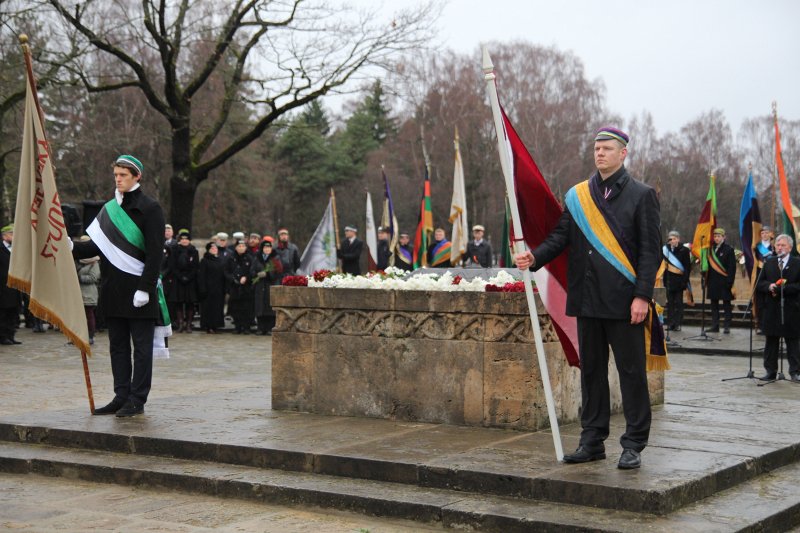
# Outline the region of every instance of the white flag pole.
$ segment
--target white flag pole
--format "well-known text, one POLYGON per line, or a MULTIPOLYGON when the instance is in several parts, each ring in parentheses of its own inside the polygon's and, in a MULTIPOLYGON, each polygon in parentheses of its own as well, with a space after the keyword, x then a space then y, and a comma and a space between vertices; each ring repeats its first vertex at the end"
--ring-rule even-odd
MULTIPOLYGON (((487 50, 483 46, 483 70, 492 111, 498 142, 498 147, 502 171, 504 175, 514 231, 516 237, 513 245, 515 254, 524 252, 525 248, 516 197, 513 176, 512 160, 506 141, 505 128, 502 120, 496 88, 494 68, 487 50)), ((522 273, 535 343, 538 361, 549 417, 557 460, 562 461, 564 456, 546 359, 543 344, 535 299, 531 282, 531 272, 525 268, 522 273)))

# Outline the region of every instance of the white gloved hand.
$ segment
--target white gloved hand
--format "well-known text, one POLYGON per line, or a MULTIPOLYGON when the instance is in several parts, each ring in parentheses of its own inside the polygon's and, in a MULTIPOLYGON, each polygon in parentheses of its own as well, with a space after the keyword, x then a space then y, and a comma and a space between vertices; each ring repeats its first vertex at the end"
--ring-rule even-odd
POLYGON ((74 241, 70 238, 68 238, 67 241, 69 245, 71 252, 74 248, 74 241))
POLYGON ((146 305, 149 301, 149 295, 146 291, 137 290, 134 295, 133 300, 133 305, 138 308, 146 305))

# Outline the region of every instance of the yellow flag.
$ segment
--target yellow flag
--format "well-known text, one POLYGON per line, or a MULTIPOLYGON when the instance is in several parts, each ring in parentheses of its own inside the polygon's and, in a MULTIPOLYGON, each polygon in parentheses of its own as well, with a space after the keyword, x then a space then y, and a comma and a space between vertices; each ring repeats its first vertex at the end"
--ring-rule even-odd
POLYGON ((68 241, 69 239, 56 186, 50 148, 44 130, 41 111, 38 105, 34 81, 28 71, 22 150, 14 227, 14 235, 8 279, 8 285, 30 294, 30 311, 33 315, 58 327, 78 349, 88 354, 90 350, 87 326, 76 268, 68 241))

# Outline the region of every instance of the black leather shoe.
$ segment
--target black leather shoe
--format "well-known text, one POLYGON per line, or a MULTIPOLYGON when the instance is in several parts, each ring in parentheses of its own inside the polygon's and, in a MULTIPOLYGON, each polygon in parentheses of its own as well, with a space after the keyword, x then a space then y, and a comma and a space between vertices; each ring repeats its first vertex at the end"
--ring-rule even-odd
POLYGON ((640 453, 630 448, 625 448, 619 460, 618 467, 620 469, 635 469, 641 467, 641 458, 640 453))
POLYGON ((6 338, 2 338, 1 340, 0 338, 0 345, 13 345, 16 343, 10 339, 6 338))
POLYGON ((704 331, 708 332, 712 332, 715 333, 719 332, 719 327, 717 326, 715 326, 706 330, 704 331))
POLYGON ((758 377, 759 380, 766 381, 771 381, 776 379, 777 375, 776 373, 767 373, 762 376, 758 377))
POLYGON ((679 325, 675 325, 673 326, 672 327, 672 331, 680 332, 681 330, 681 326, 679 325))
POLYGON ((125 402, 115 399, 105 406, 98 408, 96 408, 92 414, 95 415, 105 415, 114 414, 119 411, 121 407, 125 404, 125 402))
POLYGON ((13 338, 9 339, 11 340, 13 344, 18 345, 22 344, 22 342, 17 340, 13 338))
POLYGON ((730 328, 726 328, 728 327, 724 328, 723 333, 724 334, 730 334, 730 328))
POLYGON ((137 404, 129 400, 116 412, 116 417, 131 417, 140 414, 144 413, 144 404, 137 404))
POLYGON ((563 460, 564 463, 572 464, 583 463, 605 459, 606 457, 604 450, 596 452, 590 452, 583 446, 579 446, 574 453, 564 455, 563 460))

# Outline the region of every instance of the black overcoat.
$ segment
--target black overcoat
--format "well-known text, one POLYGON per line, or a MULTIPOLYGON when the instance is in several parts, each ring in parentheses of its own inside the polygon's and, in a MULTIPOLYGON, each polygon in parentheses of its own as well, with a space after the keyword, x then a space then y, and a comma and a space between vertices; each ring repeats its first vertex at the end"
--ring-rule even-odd
POLYGON ((201 329, 217 329, 224 326, 224 302, 226 290, 225 265, 226 259, 206 253, 200 263, 198 274, 198 295, 201 300, 201 329))
POLYGON ((758 292, 766 295, 764 301, 762 329, 767 336, 794 338, 800 337, 800 258, 790 257, 781 275, 779 271, 778 258, 774 256, 767 259, 764 265, 764 271, 757 285, 758 292), (774 296, 769 292, 769 285, 782 278, 786 280, 783 290, 783 328, 781 324, 781 291, 779 287, 774 296))
POLYGON ((107 317, 140 319, 147 318, 157 319, 160 312, 156 289, 163 254, 165 221, 162 209, 158 202, 143 193, 140 188, 124 194, 121 206, 141 231, 145 240, 145 252, 144 269, 141 276, 132 275, 120 270, 110 263, 93 241, 74 242, 73 256, 78 259, 100 256, 101 281, 100 288, 99 305, 107 317), (137 308, 133 306, 133 296, 138 289, 149 293, 149 302, 144 306, 137 308))
POLYGON ((341 242, 339 250, 337 252, 337 257, 342 260, 342 271, 347 274, 357 275, 361 275, 360 259, 363 249, 363 241, 355 237, 351 243, 349 239, 345 239, 341 242))
POLYGON ((273 250, 266 259, 259 253, 255 254, 251 270, 251 277, 253 281, 255 306, 254 304, 255 316, 274 316, 275 313, 270 304, 270 287, 274 285, 279 285, 283 276, 282 267, 277 251, 273 250), (267 269, 268 264, 272 265, 264 278, 258 278, 258 273, 267 269))
POLYGON ((479 246, 475 244, 474 240, 470 240, 467 246, 466 250, 465 265, 471 265, 480 266, 484 268, 488 268, 492 266, 493 258, 492 248, 488 241, 484 239, 481 242, 479 246))
POLYGON ((168 301, 180 303, 193 303, 198 301, 197 278, 199 270, 199 255, 197 250, 193 245, 183 246, 179 244, 170 249, 168 269, 168 274, 172 280, 166 297, 168 301))
POLYGON ((7 309, 20 307, 21 297, 20 292, 7 286, 8 273, 10 266, 10 261, 11 253, 1 241, 0 244, 0 281, 3 283, 0 286, 0 308, 7 309))
POLYGON ((723 300, 727 301, 733 298, 731 291, 734 283, 736 272, 736 261, 734 249, 724 241, 716 250, 716 254, 720 262, 725 269, 726 275, 722 275, 709 266, 707 281, 707 299, 714 301, 723 300))
MULTIPOLYGON (((682 291, 686 288, 689 281, 691 266, 690 252, 688 248, 680 243, 672 253, 684 267, 684 274, 672 273, 667 269, 664 273, 664 286, 667 290, 672 292, 677 291, 682 291)), ((665 263, 669 264, 666 254, 663 254, 665 263)))
MULTIPOLYGON (((661 261, 659 203, 654 189, 632 178, 623 167, 605 181, 611 185, 611 191, 607 199, 610 207, 628 241, 634 260, 633 266, 637 273, 635 284, 631 282, 599 254, 586 238, 566 208, 556 226, 543 242, 532 252, 535 259, 534 269, 539 269, 568 248, 568 284, 566 313, 571 316, 613 319, 630 319, 630 308, 634 297, 652 299, 656 274, 661 261)), ((597 173, 589 179, 601 179, 597 173)))
POLYGON ((251 272, 253 257, 248 250, 242 254, 234 253, 233 257, 228 258, 225 264, 225 276, 228 283, 229 297, 228 312, 238 324, 247 325, 254 317, 254 293, 251 281, 251 272), (246 278, 244 284, 240 281, 242 277, 246 278))

